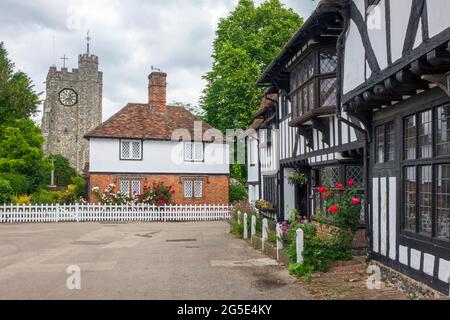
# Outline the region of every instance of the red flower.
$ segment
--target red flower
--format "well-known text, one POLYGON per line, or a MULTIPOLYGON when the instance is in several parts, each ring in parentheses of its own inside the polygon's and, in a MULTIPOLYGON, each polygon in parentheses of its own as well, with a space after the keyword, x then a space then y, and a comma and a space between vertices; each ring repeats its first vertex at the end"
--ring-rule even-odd
POLYGON ((354 184, 354 180, 352 179, 351 178, 348 182, 349 186, 353 186, 354 184))
POLYGON ((334 214, 338 213, 340 209, 341 208, 337 205, 332 205, 330 208, 330 212, 334 214))
POLYGON ((337 186, 338 189, 341 190, 343 189, 343 184, 341 183, 340 182, 337 186))
POLYGON ((320 193, 324 193, 327 189, 324 187, 320 187, 319 190, 320 193))
POLYGON ((352 204, 355 205, 359 205, 361 202, 359 198, 353 198, 352 200, 352 204))
POLYGON ((176 193, 175 190, 172 190, 171 193, 174 194, 176 193))
POLYGON ((163 200, 159 200, 158 203, 158 205, 163 205, 164 203, 164 201, 163 200))

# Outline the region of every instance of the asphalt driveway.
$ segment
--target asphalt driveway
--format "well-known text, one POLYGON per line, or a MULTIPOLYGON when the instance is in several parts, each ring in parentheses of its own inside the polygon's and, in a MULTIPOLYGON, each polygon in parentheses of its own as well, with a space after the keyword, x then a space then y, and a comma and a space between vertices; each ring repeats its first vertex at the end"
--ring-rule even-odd
POLYGON ((309 293, 282 267, 228 233, 229 227, 225 222, 196 223, 151 223, 111 224, 93 223, 0 225, 0 299, 225 299, 310 299, 309 293))

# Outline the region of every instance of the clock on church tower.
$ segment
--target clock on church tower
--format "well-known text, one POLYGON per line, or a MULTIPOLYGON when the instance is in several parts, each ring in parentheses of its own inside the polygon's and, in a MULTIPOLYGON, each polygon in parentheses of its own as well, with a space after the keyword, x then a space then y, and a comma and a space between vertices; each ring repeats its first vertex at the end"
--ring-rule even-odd
POLYGON ((78 101, 78 96, 76 92, 72 89, 63 89, 59 94, 59 101, 60 101, 62 105, 71 107, 72 106, 76 105, 78 101))

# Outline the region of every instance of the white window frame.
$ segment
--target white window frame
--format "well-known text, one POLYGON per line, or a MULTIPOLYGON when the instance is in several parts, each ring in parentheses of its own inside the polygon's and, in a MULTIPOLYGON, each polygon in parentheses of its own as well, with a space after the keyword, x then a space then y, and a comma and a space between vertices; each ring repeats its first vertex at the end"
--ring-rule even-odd
POLYGON ((193 180, 184 180, 183 184, 184 192, 184 197, 187 198, 193 198, 194 192, 194 184, 193 180), (188 187, 187 189, 187 184, 190 184, 190 192, 189 194, 187 193, 188 187))
POLYGON ((203 180, 194 180, 193 183, 193 188, 194 198, 203 198, 203 180), (199 185, 200 185, 200 193, 197 193, 197 187, 195 187, 199 185))
POLYGON ((120 159, 124 161, 142 161, 143 159, 143 142, 142 140, 138 140, 122 139, 124 140, 120 140, 120 159), (124 155, 124 149, 123 147, 125 143, 129 143, 129 155, 127 156, 124 155), (139 157, 135 157, 133 153, 133 148, 138 144, 139 146, 139 157))
POLYGON ((138 195, 141 194, 142 183, 140 179, 122 179, 120 182, 120 187, 119 192, 124 195, 129 197, 130 196, 135 196, 135 194, 133 192, 134 186, 135 184, 139 185, 139 190, 138 195), (123 191, 125 182, 127 185, 127 187, 128 191, 124 193, 123 191))
POLYGON ((184 158, 185 162, 204 162, 205 160, 205 144, 202 142, 184 142, 184 158), (197 149, 198 146, 201 146, 201 148, 197 149), (196 151, 200 150, 200 152, 199 153, 196 151), (190 151, 188 151, 188 148, 190 148, 190 151))

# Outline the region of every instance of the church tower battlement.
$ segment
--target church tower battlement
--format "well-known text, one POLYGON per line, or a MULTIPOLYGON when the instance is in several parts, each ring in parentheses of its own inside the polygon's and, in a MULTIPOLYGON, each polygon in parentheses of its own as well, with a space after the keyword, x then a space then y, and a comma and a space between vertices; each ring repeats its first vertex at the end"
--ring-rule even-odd
POLYGON ((102 107, 103 73, 99 71, 99 60, 97 56, 88 53, 78 55, 78 68, 70 71, 65 66, 66 57, 62 58, 65 65, 59 70, 53 66, 49 69, 46 84, 46 97, 41 127, 45 137, 44 151, 48 155, 61 155, 69 159, 71 164, 81 174, 89 160, 89 147, 88 142, 83 136, 102 123, 102 107))

